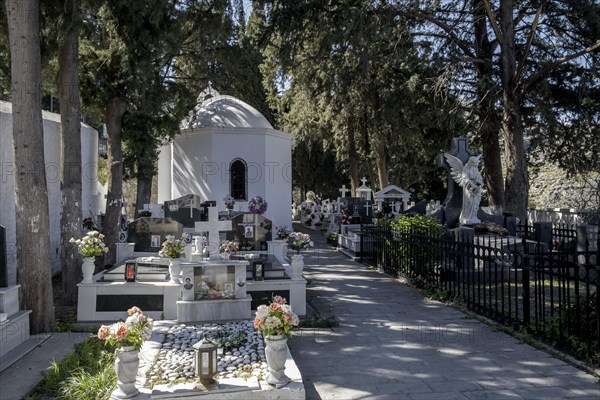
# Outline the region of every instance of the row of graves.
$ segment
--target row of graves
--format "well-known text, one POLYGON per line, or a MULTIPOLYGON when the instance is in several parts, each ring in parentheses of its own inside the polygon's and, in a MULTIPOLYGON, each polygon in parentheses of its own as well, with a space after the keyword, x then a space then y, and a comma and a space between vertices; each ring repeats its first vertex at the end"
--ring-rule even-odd
POLYGON ((322 200, 311 192, 307 193, 307 199, 294 209, 292 213, 297 215, 299 220, 303 222, 306 227, 319 231, 326 231, 329 243, 351 258, 358 258, 361 254, 361 225, 369 225, 380 219, 400 218, 404 214, 412 214, 419 213, 431 215, 437 212, 442 206, 437 202, 421 202, 416 204, 410 201, 411 194, 405 190, 395 185, 391 185, 375 193, 367 185, 366 178, 362 178, 361 186, 357 188, 354 197, 345 197, 350 190, 344 185, 339 189, 340 195, 337 200, 322 200))
POLYGON ((191 194, 157 205, 147 205, 144 216, 129 222, 116 246, 116 263, 114 267, 94 275, 90 282, 79 283, 77 321, 102 321, 118 319, 124 309, 136 305, 148 312, 149 316, 183 322, 239 320, 251 318, 251 311, 261 304, 268 304, 274 295, 285 297, 298 315, 306 315, 306 282, 302 276, 302 266, 289 261, 285 241, 273 240, 272 221, 262 215, 244 212, 219 211, 215 201, 203 201, 199 196, 191 194), (169 259, 157 255, 168 235, 183 239, 185 246, 185 257, 179 261, 181 272, 173 268, 169 259), (236 242, 239 252, 219 254, 221 244, 236 242))
MULTIPOLYGON (((421 201, 398 213, 407 214, 431 215, 436 218, 439 224, 446 227, 449 237, 459 244, 462 256, 455 259, 456 269, 451 273, 460 275, 445 278, 460 281, 465 279, 500 280, 521 279, 521 271, 516 270, 513 263, 516 254, 551 254, 558 247, 552 243, 560 240, 560 234, 550 221, 534 223, 532 230, 518 236, 517 232, 519 223, 518 219, 509 213, 499 214, 487 207, 479 207, 484 183, 478 169, 480 157, 469 150, 467 137, 452 138, 450 151, 438 155, 437 165, 448 171, 448 193, 443 204, 421 201)), ((589 225, 577 225, 569 235, 580 255, 574 264, 587 265, 596 263, 594 255, 598 248, 592 244, 599 242, 598 227, 589 225)), ((394 197, 388 197, 391 201, 384 201, 382 206, 378 205, 384 216, 397 216, 394 197)), ((340 244, 355 256, 360 248, 344 244, 346 237, 345 230, 358 230, 352 225, 348 225, 340 232, 340 244)), ((396 187, 385 189, 375 194, 376 202, 382 199, 382 193, 403 195, 407 193, 396 187)), ((372 235, 363 235, 363 245, 370 247, 365 252, 375 248, 369 241, 374 239, 372 235)), ((373 222, 367 219, 362 224, 368 224, 373 222)), ((379 259, 385 261, 385 256, 379 259)))

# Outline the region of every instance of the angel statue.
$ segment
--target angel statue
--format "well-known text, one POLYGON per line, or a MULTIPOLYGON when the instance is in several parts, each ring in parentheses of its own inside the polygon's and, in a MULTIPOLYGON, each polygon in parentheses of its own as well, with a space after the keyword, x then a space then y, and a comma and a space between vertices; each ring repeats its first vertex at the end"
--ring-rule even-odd
POLYGON ((481 222, 477 217, 483 189, 483 179, 478 169, 479 164, 481 159, 481 155, 475 156, 471 156, 463 167, 461 160, 454 156, 446 153, 445 157, 450 167, 450 173, 453 178, 463 189, 462 204, 462 208, 459 219, 460 225, 473 224, 477 224, 481 222))

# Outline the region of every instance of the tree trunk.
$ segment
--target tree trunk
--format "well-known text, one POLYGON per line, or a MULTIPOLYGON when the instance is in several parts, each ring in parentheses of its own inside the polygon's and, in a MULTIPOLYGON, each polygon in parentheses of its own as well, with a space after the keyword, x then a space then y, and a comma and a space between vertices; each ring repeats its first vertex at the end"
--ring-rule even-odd
POLYGON ((513 13, 513 0, 500 0, 500 12, 501 22, 500 27, 502 35, 501 48, 501 76, 503 96, 503 113, 502 124, 505 146, 506 179, 505 188, 505 204, 507 211, 513 212, 517 216, 523 220, 526 216, 528 195, 528 176, 524 150, 522 117, 516 89, 516 60, 513 13))
POLYGON ((152 188, 152 176, 147 176, 145 173, 144 176, 138 176, 136 180, 137 182, 136 201, 135 212, 136 218, 138 215, 138 210, 142 210, 145 204, 149 204, 151 196, 152 188))
MULTIPOLYGON (((381 190, 389 185, 388 175, 389 173, 387 165, 386 156, 387 151, 384 140, 379 140, 376 147, 376 162, 378 175, 378 179, 381 190)), ((374 192, 375 191, 376 187, 373 187, 374 192)), ((375 182, 371 183, 375 186, 375 182)))
POLYGON ((17 279, 21 287, 21 307, 27 309, 31 309, 30 324, 31 333, 50 332, 54 324, 54 315, 50 253, 48 195, 45 169, 42 114, 41 109, 41 62, 39 36, 39 2, 35 0, 6 0, 5 4, 8 23, 11 60, 12 112, 14 149, 15 177, 17 259, 17 279))
POLYGON ((477 100, 481 122, 480 134, 482 143, 484 170, 484 177, 487 189, 489 206, 499 211, 504 208, 504 186, 501 159, 501 150, 499 140, 499 135, 501 124, 496 114, 495 103, 497 99, 495 87, 492 82, 494 72, 492 68, 493 48, 489 41, 487 19, 483 3, 479 0, 473 0, 473 5, 476 59, 485 61, 474 63, 477 74, 477 100))
POLYGON ((59 39, 57 83, 60 101, 61 125, 61 159, 62 163, 61 178, 62 205, 61 228, 61 262, 62 286, 65 303, 73 305, 77 300, 77 284, 79 280, 81 259, 74 246, 68 243, 70 238, 79 238, 82 234, 82 220, 81 139, 80 106, 78 74, 78 41, 79 23, 78 0, 66 0, 64 4, 65 11, 59 39))
POLYGON ((353 129, 352 125, 349 124, 347 137, 348 141, 347 148, 347 152, 349 167, 349 171, 351 182, 351 197, 355 196, 358 185, 359 180, 358 175, 358 157, 353 129))
POLYGON ((118 238, 120 219, 121 215, 123 191, 123 168, 121 142, 122 119, 126 111, 127 105, 124 99, 115 97, 108 102, 105 112, 105 116, 107 131, 109 138, 109 149, 108 160, 111 174, 108 188, 106 210, 103 228, 105 239, 105 243, 109 247, 109 251, 103 261, 104 265, 114 265, 116 258, 116 245, 118 238))

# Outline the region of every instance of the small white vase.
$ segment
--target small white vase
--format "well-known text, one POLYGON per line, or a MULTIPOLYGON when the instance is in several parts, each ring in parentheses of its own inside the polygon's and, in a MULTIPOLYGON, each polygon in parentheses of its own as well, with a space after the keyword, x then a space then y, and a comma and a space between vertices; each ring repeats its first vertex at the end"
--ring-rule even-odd
POLYGON ((83 279, 80 283, 93 283, 93 276, 95 269, 95 257, 84 257, 83 260, 82 269, 83 279))
POLYGON ((117 377, 117 388, 113 393, 111 398, 124 399, 130 398, 136 396, 139 392, 135 385, 139 364, 139 351, 132 346, 128 346, 116 350, 116 357, 114 366, 117 377))
POLYGON ((303 255, 299 254, 294 254, 291 258, 292 276, 293 274, 292 279, 298 279, 302 278, 303 271, 304 267, 303 255))
POLYGON ((287 376, 285 374, 285 364, 288 352, 287 340, 287 336, 283 335, 274 335, 272 336, 265 336, 265 353, 269 369, 269 373, 266 379, 267 383, 276 387, 276 388, 280 388, 288 384, 292 380, 287 376))
POLYGON ((180 282, 179 276, 182 270, 182 268, 180 264, 181 263, 180 259, 175 259, 171 258, 170 261, 169 265, 170 283, 175 283, 179 284, 180 282))

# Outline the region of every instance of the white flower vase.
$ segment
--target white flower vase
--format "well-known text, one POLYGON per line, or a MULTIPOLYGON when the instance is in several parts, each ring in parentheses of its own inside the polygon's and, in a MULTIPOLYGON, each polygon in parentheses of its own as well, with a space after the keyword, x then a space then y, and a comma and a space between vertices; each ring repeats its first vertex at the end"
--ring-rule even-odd
POLYGON ((80 283, 93 283, 93 277, 95 269, 95 257, 84 257, 83 260, 82 269, 83 279, 80 283))
POLYGON ((282 262, 286 262, 290 259, 287 256, 288 247, 287 246, 287 241, 282 239, 276 239, 268 242, 269 248, 269 252, 273 254, 278 261, 282 262))
POLYGON ((180 264, 181 263, 180 259, 175 259, 171 258, 170 261, 169 265, 170 283, 174 283, 179 284, 180 282, 179 276, 182 270, 182 268, 180 264))
POLYGON ((268 384, 275 386, 276 388, 280 388, 288 384, 292 380, 287 376, 285 374, 285 365, 288 353, 287 338, 285 335, 275 335, 271 336, 265 336, 265 341, 266 345, 265 349, 265 353, 269 370, 266 380, 268 384))
POLYGON ((220 253, 220 255, 221 259, 225 260, 229 260, 231 258, 231 254, 228 252, 222 252, 224 253, 220 253))
POLYGON ((303 255, 298 254, 294 254, 291 258, 292 276, 293 274, 292 279, 297 279, 302 278, 304 266, 303 255))
POLYGON ((116 357, 114 366, 117 378, 117 388, 112 394, 111 398, 124 399, 130 398, 136 396, 139 392, 135 385, 139 364, 139 351, 133 346, 127 346, 116 350, 116 357))

